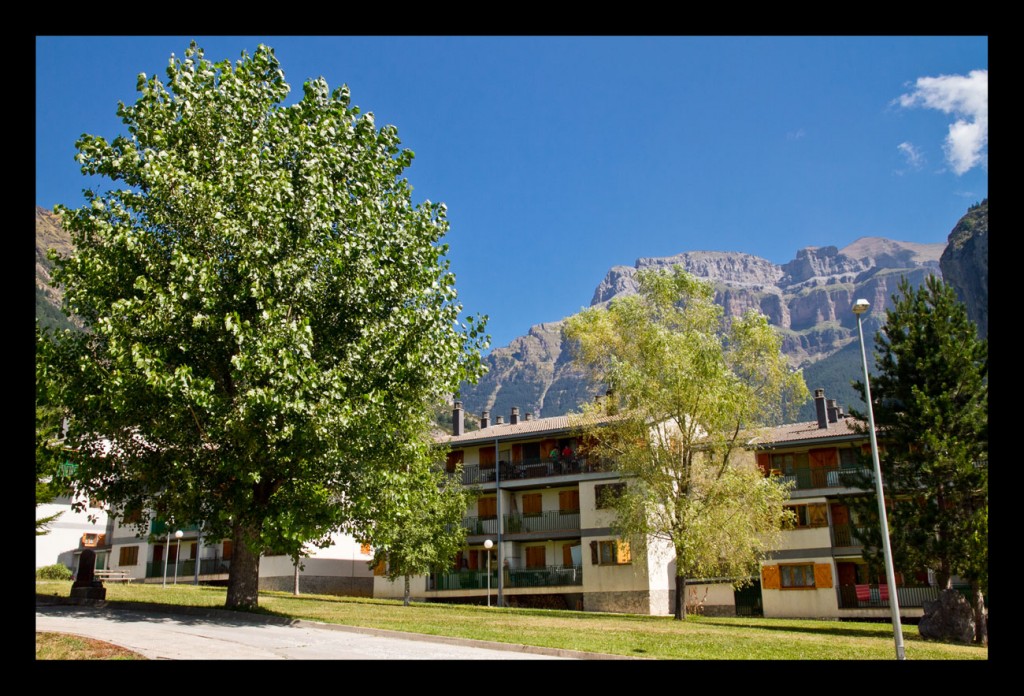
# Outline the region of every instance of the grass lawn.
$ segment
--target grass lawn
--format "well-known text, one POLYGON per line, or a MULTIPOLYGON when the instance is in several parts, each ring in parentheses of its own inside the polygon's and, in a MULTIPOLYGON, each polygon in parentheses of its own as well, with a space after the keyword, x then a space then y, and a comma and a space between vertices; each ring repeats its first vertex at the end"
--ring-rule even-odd
MULTIPOLYGON (((259 601, 258 613, 337 624, 657 659, 712 660, 893 660, 896 654, 891 623, 692 616, 681 622, 668 617, 418 603, 405 607, 400 601, 315 595, 297 595, 281 592, 262 592, 259 601)), ((226 588, 185 585, 106 584, 108 603, 132 602, 224 608, 226 588)), ((905 651, 908 660, 988 660, 988 647, 940 643, 921 639, 916 626, 903 623, 905 651)), ((36 581, 36 594, 69 597, 71 582, 36 581)))

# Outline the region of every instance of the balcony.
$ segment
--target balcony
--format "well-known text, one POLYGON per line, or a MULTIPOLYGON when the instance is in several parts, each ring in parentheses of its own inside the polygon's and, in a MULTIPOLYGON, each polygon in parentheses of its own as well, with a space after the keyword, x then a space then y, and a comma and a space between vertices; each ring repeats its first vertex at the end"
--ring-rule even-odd
POLYGON ((868 468, 851 468, 847 469, 833 468, 804 468, 795 470, 791 473, 778 476, 782 482, 790 482, 794 483, 793 490, 802 490, 826 488, 863 488, 867 485, 873 485, 873 470, 868 468))
MULTIPOLYGON (((552 510, 539 513, 526 514, 522 513, 514 513, 503 515, 504 525, 502 530, 504 534, 559 532, 571 532, 580 530, 580 515, 579 510, 567 511, 552 510)), ((497 517, 463 517, 461 525, 472 535, 498 535, 497 517)))
POLYGON ((855 527, 849 524, 832 524, 832 547, 859 547, 864 546, 867 535, 866 531, 862 528, 855 527))
MULTIPOLYGON (((578 586, 582 586, 582 566, 546 566, 541 568, 506 569, 503 580, 503 589, 578 586)), ((457 572, 436 573, 429 576, 427 589, 440 591, 453 590, 486 590, 488 586, 488 574, 486 570, 465 570, 457 572)), ((497 568, 490 571, 490 589, 497 590, 498 585, 497 568)))
POLYGON ((533 479, 610 470, 608 465, 597 460, 584 457, 575 457, 570 460, 553 462, 548 459, 536 458, 510 462, 500 462, 496 470, 495 466, 463 465, 461 482, 464 486, 495 481, 496 473, 501 481, 533 479))

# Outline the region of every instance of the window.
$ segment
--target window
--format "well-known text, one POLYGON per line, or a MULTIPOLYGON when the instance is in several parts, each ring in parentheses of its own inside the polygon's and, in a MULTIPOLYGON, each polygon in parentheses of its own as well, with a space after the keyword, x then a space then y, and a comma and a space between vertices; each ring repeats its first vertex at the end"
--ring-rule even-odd
POLYGON ((141 508, 134 508, 126 512, 122 521, 126 524, 135 524, 140 522, 142 518, 141 508))
POLYGON ((448 453, 446 459, 446 472, 454 472, 457 466, 464 462, 464 450, 455 450, 448 453))
POLYGON ((232 557, 233 545, 231 540, 223 540, 223 547, 222 556, 224 560, 230 560, 232 557))
POLYGON ((535 494, 523 494, 522 499, 523 515, 540 515, 542 512, 542 496, 539 492, 535 494))
POLYGON ((839 450, 840 467, 844 469, 859 468, 859 460, 857 452, 854 448, 844 448, 839 450))
POLYGON ((771 468, 779 471, 783 475, 795 475, 797 469, 806 469, 809 467, 808 460, 808 453, 801 453, 773 454, 771 458, 771 468))
POLYGON ((134 566, 138 564, 138 546, 122 546, 119 551, 119 566, 134 566))
POLYGON ((580 508, 579 501, 579 490, 572 490, 559 491, 559 508, 560 512, 565 513, 579 512, 580 508))
POLYGON ((827 506, 823 503, 816 503, 814 504, 786 505, 786 508, 793 511, 796 517, 792 525, 794 529, 828 527, 827 506))
POLYGON ((780 565, 779 567, 781 588, 799 589, 804 588, 815 588, 815 584, 814 563, 806 564, 780 565))
POLYGON ((604 509, 613 508, 616 500, 620 497, 625 488, 625 483, 614 483, 612 484, 600 484, 595 486, 595 501, 597 509, 604 509))
POLYGON ((591 556, 592 564, 597 565, 623 565, 631 563, 631 556, 628 542, 621 540, 607 540, 605 541, 597 541, 591 542, 591 556))
POLYGON ((364 543, 360 545, 360 553, 363 555, 372 555, 372 550, 370 544, 364 543))

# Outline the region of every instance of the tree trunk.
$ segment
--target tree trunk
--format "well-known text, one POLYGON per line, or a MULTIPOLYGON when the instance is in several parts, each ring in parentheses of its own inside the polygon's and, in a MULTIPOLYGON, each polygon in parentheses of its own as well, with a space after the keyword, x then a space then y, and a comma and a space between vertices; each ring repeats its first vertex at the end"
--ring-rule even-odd
POLYGON ((410 577, 408 574, 404 576, 404 606, 409 606, 410 602, 410 577))
POLYGON ((225 606, 231 609, 252 609, 258 607, 259 564, 260 555, 251 553, 249 546, 249 540, 258 538, 258 532, 254 527, 239 522, 235 524, 233 534, 233 550, 229 574, 229 581, 225 606))
POLYGON ((975 643, 988 647, 987 618, 984 603, 984 595, 978 582, 973 580, 971 583, 975 624, 975 643))
POLYGON ((676 582, 674 604, 674 620, 685 620, 686 616, 685 602, 686 590, 686 576, 676 576, 676 582))

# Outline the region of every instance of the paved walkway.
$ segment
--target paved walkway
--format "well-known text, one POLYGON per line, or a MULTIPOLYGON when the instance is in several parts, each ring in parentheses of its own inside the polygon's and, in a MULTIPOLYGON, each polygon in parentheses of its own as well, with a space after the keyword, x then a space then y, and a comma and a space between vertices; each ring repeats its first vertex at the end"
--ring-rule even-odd
POLYGON ((490 642, 429 636, 255 615, 242 615, 224 610, 183 607, 171 612, 164 606, 133 605, 129 608, 115 608, 105 603, 93 605, 47 604, 36 602, 36 631, 69 633, 94 638, 128 648, 152 659, 190 660, 194 659, 319 660, 513 660, 604 659, 618 657, 572 651, 490 642))

